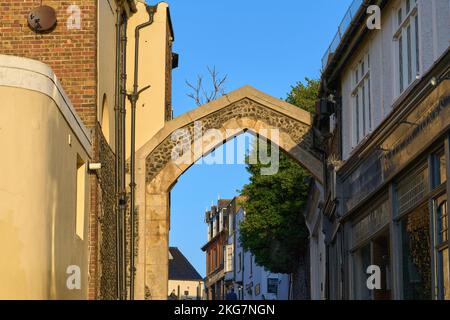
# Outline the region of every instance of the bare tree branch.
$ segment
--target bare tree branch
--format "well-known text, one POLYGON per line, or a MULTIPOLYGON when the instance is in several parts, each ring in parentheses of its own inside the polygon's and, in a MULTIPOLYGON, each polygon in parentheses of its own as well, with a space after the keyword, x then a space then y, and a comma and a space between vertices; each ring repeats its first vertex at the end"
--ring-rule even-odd
POLYGON ((225 94, 225 84, 227 80, 227 74, 221 79, 218 72, 217 72, 215 67, 211 68, 208 66, 207 68, 209 76, 211 80, 211 88, 205 88, 203 84, 203 75, 198 75, 196 84, 195 85, 190 82, 186 80, 186 84, 191 91, 192 92, 187 93, 187 96, 194 100, 197 106, 201 106, 214 100, 225 94))

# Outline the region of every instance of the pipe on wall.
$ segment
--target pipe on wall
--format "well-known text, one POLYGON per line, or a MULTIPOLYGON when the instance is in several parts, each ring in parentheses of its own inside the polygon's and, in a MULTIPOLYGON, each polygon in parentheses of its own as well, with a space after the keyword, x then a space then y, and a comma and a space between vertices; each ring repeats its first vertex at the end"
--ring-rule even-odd
POLYGON ((131 196, 130 203, 131 201, 130 210, 130 252, 130 300, 134 300, 134 289, 135 267, 134 257, 135 245, 135 191, 136 187, 135 176, 135 146, 136 124, 136 105, 140 95, 144 91, 150 88, 148 85, 139 91, 138 77, 139 67, 139 45, 140 31, 145 28, 153 24, 154 19, 154 15, 157 9, 157 6, 147 6, 146 8, 149 15, 149 21, 139 25, 135 29, 135 41, 134 74, 133 92, 128 95, 131 105, 131 151, 130 174, 131 174, 130 181, 131 196))
POLYGON ((119 140, 120 136, 120 130, 119 126, 120 120, 120 80, 121 68, 120 64, 121 44, 120 40, 121 32, 121 10, 120 6, 117 6, 116 13, 117 14, 116 21, 116 50, 115 95, 115 172, 115 185, 116 203, 115 205, 116 221, 116 289, 117 297, 120 298, 122 294, 121 287, 122 280, 121 279, 122 272, 121 267, 121 232, 120 225, 121 221, 119 211, 119 200, 120 180, 119 176, 120 160, 119 156, 120 148, 119 140))
POLYGON ((121 263, 122 277, 121 281, 122 291, 121 300, 127 300, 127 288, 126 283, 127 279, 126 260, 126 250, 127 246, 126 231, 127 222, 126 219, 127 201, 126 178, 126 95, 127 73, 126 61, 127 57, 126 51, 127 45, 127 29, 128 21, 126 17, 124 17, 121 28, 121 47, 122 51, 121 54, 120 99, 120 128, 121 132, 120 141, 120 182, 119 209, 121 221, 121 245, 122 259, 121 263))

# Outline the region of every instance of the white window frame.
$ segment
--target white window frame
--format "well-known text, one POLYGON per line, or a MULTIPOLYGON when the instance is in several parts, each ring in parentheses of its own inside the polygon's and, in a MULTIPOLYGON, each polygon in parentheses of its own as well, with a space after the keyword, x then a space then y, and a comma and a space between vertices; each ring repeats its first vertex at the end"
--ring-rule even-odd
POLYGON ((418 4, 418 0, 401 0, 399 6, 395 9, 393 18, 394 34, 393 38, 395 51, 395 74, 397 95, 399 96, 408 89, 413 82, 420 77, 421 72, 420 57, 420 25, 418 4))
POLYGON ((352 149, 356 148, 373 130, 373 120, 372 95, 370 73, 370 55, 367 51, 352 69, 351 78, 352 87, 351 85, 352 126, 351 124, 352 131, 352 149))

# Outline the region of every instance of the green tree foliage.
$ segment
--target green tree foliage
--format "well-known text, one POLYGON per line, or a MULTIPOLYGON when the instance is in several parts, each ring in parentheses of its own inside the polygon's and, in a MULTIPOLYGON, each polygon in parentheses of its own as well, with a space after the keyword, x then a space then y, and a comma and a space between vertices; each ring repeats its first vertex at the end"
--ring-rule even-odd
POLYGON ((306 84, 299 82, 294 86, 291 87, 291 91, 288 95, 286 99, 287 102, 297 106, 312 113, 315 113, 315 108, 318 94, 319 90, 320 82, 317 80, 306 78, 305 79, 306 84))
MULTIPOLYGON (((308 233, 303 214, 306 204, 309 187, 310 176, 308 172, 284 152, 280 152, 280 166, 277 174, 266 176, 261 174, 262 164, 247 164, 247 171, 251 174, 250 183, 243 187, 242 194, 247 199, 243 204, 246 212, 246 216, 240 227, 241 233, 241 243, 245 250, 252 252, 257 263, 265 267, 270 271, 276 273, 292 273, 296 271, 300 257, 305 251, 307 243, 308 233)), ((293 87, 287 98, 287 102, 294 104, 309 111, 314 109, 318 90, 318 81, 306 79, 307 84, 299 83, 293 87)), ((257 152, 256 144, 254 144, 251 153, 257 152)))

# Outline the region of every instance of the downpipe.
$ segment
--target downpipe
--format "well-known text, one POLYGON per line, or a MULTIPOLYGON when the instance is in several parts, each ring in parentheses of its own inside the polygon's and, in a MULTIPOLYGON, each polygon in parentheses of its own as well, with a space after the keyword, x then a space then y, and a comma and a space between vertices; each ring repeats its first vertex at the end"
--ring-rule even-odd
POLYGON ((139 47, 140 31, 145 28, 153 24, 154 19, 154 15, 156 11, 156 6, 147 6, 146 8, 149 15, 149 21, 137 26, 135 30, 135 41, 134 74, 133 92, 127 95, 131 105, 131 144, 130 179, 130 184, 131 196, 130 203, 131 201, 130 210, 130 249, 130 300, 134 300, 135 276, 135 261, 134 257, 135 245, 135 191, 136 187, 135 176, 135 155, 136 121, 136 107, 140 94, 151 87, 147 86, 139 90, 138 82, 139 60, 139 47))
POLYGON ((119 209, 119 200, 120 180, 119 176, 120 164, 120 146, 119 139, 121 135, 119 126, 120 122, 120 84, 121 64, 121 60, 120 56, 121 52, 121 11, 119 6, 116 11, 117 16, 116 21, 116 63, 115 86, 116 84, 115 93, 115 169, 115 187, 116 201, 115 205, 116 221, 116 290, 116 296, 119 300, 122 295, 122 272, 121 263, 122 259, 121 252, 121 230, 120 225, 121 221, 119 209))
POLYGON ((127 279, 126 258, 126 249, 127 245, 126 232, 126 217, 127 203, 126 180, 126 90, 127 74, 126 61, 127 57, 126 53, 127 43, 127 26, 128 22, 125 17, 122 22, 120 39, 121 47, 121 53, 120 57, 121 61, 120 88, 120 102, 119 113, 120 117, 119 122, 119 126, 121 134, 118 138, 120 146, 119 182, 119 201, 120 237, 120 243, 121 259, 120 263, 121 277, 121 293, 120 300, 127 300, 127 287, 126 283, 127 279))

